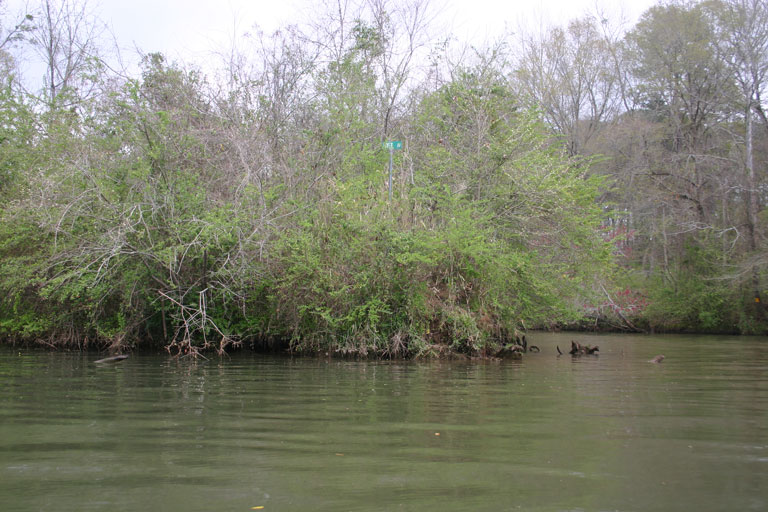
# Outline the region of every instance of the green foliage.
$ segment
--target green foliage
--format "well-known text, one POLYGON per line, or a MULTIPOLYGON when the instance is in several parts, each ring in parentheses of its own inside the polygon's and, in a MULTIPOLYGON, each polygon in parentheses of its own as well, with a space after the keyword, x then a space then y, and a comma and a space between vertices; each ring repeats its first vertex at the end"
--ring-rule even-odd
POLYGON ((648 283, 650 303, 644 314, 644 318, 654 329, 672 331, 715 332, 740 332, 739 324, 745 301, 740 297, 741 292, 729 282, 720 277, 722 264, 720 254, 713 242, 702 236, 696 243, 692 241, 685 245, 680 267, 673 278, 662 279, 657 277, 648 283))
MULTIPOLYGON (((37 150, 48 164, 43 176, 28 176, 40 188, 50 179, 58 183, 43 209, 27 210, 21 205, 7 213, 0 241, 4 277, 0 282, 10 307, 0 326, 7 337, 124 345, 156 340, 179 352, 227 344, 236 339, 287 339, 294 350, 401 356, 441 352, 439 347, 470 354, 495 353, 510 333, 523 326, 546 325, 571 316, 573 299, 609 260, 597 229, 601 213, 594 200, 600 183, 584 177, 584 169, 546 145, 546 132, 532 113, 518 111, 500 76, 487 83, 473 72, 423 100, 415 159, 417 172, 414 186, 400 180, 391 205, 383 173, 388 157, 378 144, 352 140, 336 126, 371 134, 374 129, 341 110, 331 110, 328 130, 311 135, 335 147, 334 170, 313 181, 306 194, 280 180, 263 178, 244 187, 216 185, 229 177, 221 164, 229 151, 242 151, 242 142, 215 138, 219 125, 199 91, 199 80, 152 57, 141 83, 131 82, 115 93, 85 139, 63 130, 37 150), (85 169, 58 164, 85 147, 95 148, 85 169), (278 224, 262 216, 271 210, 278 224), (444 140, 431 139, 431 132, 439 132, 444 140)), ((376 42, 361 28, 366 45, 376 42)))
POLYGON ((33 113, 19 95, 14 92, 10 83, 1 83, 0 88, 0 197, 5 201, 24 193, 16 188, 22 185, 20 172, 28 165, 33 153, 31 149, 35 134, 33 113))
MULTIPOLYGON (((356 18, 347 39, 333 42, 336 54, 324 62, 287 36, 261 51, 265 58, 256 76, 245 77, 233 68, 232 89, 214 94, 201 73, 172 64, 159 54, 145 56, 141 76, 115 86, 72 109, 62 108, 64 97, 36 113, 11 96, 1 98, 7 106, 0 129, 18 122, 30 131, 7 129, 2 164, 14 170, 0 229, 0 335, 10 339, 119 347, 154 344, 180 355, 242 342, 286 343, 295 351, 402 357, 452 352, 473 355, 494 355, 517 329, 549 326, 574 317, 598 275, 611 267, 611 252, 598 231, 604 213, 596 201, 603 182, 588 176, 589 161, 569 158, 552 141, 537 112, 522 108, 494 56, 479 66, 455 69, 454 78, 405 102, 400 96, 407 86, 409 57, 397 60, 396 16, 378 12, 376 19, 356 18), (388 153, 380 146, 383 138, 405 139, 405 148, 394 156, 392 200, 387 182, 388 153)), ((96 84, 103 69, 93 69, 87 80, 96 84)))
POLYGON ((566 160, 562 154, 546 145, 546 132, 531 113, 516 113, 513 100, 501 81, 485 88, 473 73, 465 73, 463 82, 455 83, 423 100, 418 145, 412 152, 417 171, 415 185, 395 195, 395 201, 389 206, 381 172, 383 151, 352 144, 328 185, 329 197, 321 204, 308 205, 304 219, 280 235, 270 255, 271 281, 275 283, 271 325, 280 326, 280 333, 291 339, 295 350, 388 355, 435 353, 431 347, 448 346, 452 351, 472 354, 493 353, 501 347, 507 335, 524 326, 547 326, 578 314, 572 306, 598 272, 610 265, 610 251, 597 232, 602 213, 595 203, 599 180, 584 178, 584 168, 566 160), (486 126, 479 126, 479 119, 492 121, 486 126))
POLYGON ((679 282, 676 288, 660 285, 655 286, 650 297, 650 304, 644 316, 654 329, 673 331, 723 332, 738 332, 738 327, 740 304, 737 293, 719 281, 707 282, 698 277, 692 277, 679 282))
MULTIPOLYGON (((757 98, 737 95, 747 62, 763 63, 762 24, 746 15, 723 18, 739 5, 709 2, 653 6, 620 44, 605 24, 585 18, 524 45, 512 70, 504 45, 477 54, 472 65, 451 65, 438 50, 430 55, 429 78, 418 84, 413 64, 429 45, 421 31, 426 18, 419 5, 356 6, 354 15, 330 12, 322 33, 306 34, 297 26, 260 38, 248 54, 232 55, 226 81, 210 85, 202 73, 167 61, 161 54, 146 55, 139 76, 118 80, 88 48, 70 49, 84 58, 62 85, 35 97, 20 92, 7 65, 0 96, 0 338, 60 345, 161 346, 178 355, 240 343, 285 344, 295 351, 400 357, 452 353, 494 355, 518 329, 578 323, 588 311, 624 308, 639 325, 671 330, 761 332, 767 312, 755 299, 765 281, 763 198, 745 192, 760 189, 760 173, 746 180, 744 168, 763 169, 766 155, 760 143, 747 144, 744 99, 752 102, 755 126, 766 118, 757 98), (388 140, 404 140, 404 147, 393 154, 392 191, 388 190, 388 140), (756 50, 729 60, 728 47, 756 50), (623 229, 608 233, 603 226, 608 217, 623 229)), ((754 75, 748 91, 760 91, 765 77, 754 75)))

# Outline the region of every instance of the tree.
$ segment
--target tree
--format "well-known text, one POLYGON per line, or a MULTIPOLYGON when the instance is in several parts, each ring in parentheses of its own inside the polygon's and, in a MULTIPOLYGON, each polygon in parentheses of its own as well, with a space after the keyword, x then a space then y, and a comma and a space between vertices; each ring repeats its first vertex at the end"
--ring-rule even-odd
POLYGON ((28 36, 34 50, 45 64, 44 88, 42 92, 49 109, 60 108, 71 108, 94 93, 96 83, 95 75, 101 67, 99 40, 105 29, 104 24, 95 17, 86 0, 42 0, 40 6, 33 14, 35 23, 28 36))
MULTIPOLYGON (((758 230, 760 205, 759 181, 756 170, 754 143, 754 120, 755 116, 762 120, 763 126, 768 130, 768 123, 762 102, 762 98, 768 85, 768 4, 763 0, 730 0, 722 2, 710 2, 705 5, 711 11, 718 28, 718 39, 722 46, 728 67, 735 77, 741 94, 740 106, 744 117, 744 133, 743 137, 745 181, 747 232, 748 246, 751 253, 755 254, 762 244, 758 230)), ((758 312, 765 317, 765 307, 762 303, 758 268, 750 268, 754 299, 758 312)), ((756 262, 750 258, 748 262, 756 262)))
POLYGON ((727 99, 732 93, 732 78, 724 62, 715 38, 714 28, 700 7, 687 7, 676 3, 652 8, 644 14, 637 26, 628 34, 627 39, 635 68, 636 92, 647 112, 660 122, 670 141, 660 148, 662 159, 652 163, 647 175, 660 189, 668 203, 674 209, 673 214, 681 228, 674 231, 691 233, 709 227, 714 220, 715 200, 719 195, 716 176, 721 167, 722 139, 717 137, 717 129, 727 116, 727 99))
POLYGON ((648 10, 626 38, 626 53, 631 69, 631 94, 636 107, 620 116, 610 139, 605 141, 610 165, 616 165, 622 186, 617 187, 619 207, 626 207, 636 234, 633 243, 635 268, 644 270, 632 282, 644 285, 652 299, 647 318, 659 327, 676 328, 703 326, 712 329, 752 331, 755 327, 752 309, 742 307, 747 290, 743 280, 733 278, 742 253, 749 250, 747 211, 747 173, 743 172, 745 123, 744 106, 735 103, 740 87, 730 63, 733 52, 724 46, 723 25, 714 14, 714 3, 702 4, 677 2, 656 6, 648 10))
POLYGON ((521 96, 529 101, 531 105, 542 110, 544 116, 555 132, 563 137, 570 155, 589 153, 589 144, 599 132, 609 126, 619 112, 622 102, 619 72, 615 60, 619 45, 602 30, 600 24, 607 24, 606 19, 599 22, 594 17, 588 16, 569 22, 566 28, 556 27, 541 35, 523 35, 519 42, 520 53, 516 61, 514 75, 521 96))
POLYGON ((490 55, 473 68, 457 69, 454 73, 455 79, 426 97, 420 105, 418 127, 418 151, 413 157, 420 174, 416 181, 418 193, 425 193, 430 200, 421 206, 418 215, 422 223, 431 218, 438 226, 453 216, 455 210, 467 209, 472 217, 489 220, 487 236, 502 246, 503 257, 515 275, 506 279, 507 295, 502 293, 498 300, 509 305, 511 317, 539 317, 539 322, 557 308, 552 304, 576 304, 587 300, 588 290, 595 282, 595 270, 604 266, 608 259, 607 247, 598 233, 602 212, 595 202, 601 181, 599 177, 587 177, 587 168, 566 156, 559 147, 550 145, 545 129, 533 112, 521 106, 510 84, 490 55), (537 266, 536 278, 531 275, 529 265, 537 266))

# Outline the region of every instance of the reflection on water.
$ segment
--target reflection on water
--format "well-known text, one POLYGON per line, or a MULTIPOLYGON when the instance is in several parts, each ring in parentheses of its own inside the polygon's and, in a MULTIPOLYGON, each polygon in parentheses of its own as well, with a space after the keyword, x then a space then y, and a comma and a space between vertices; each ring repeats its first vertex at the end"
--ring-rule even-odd
POLYGON ((165 356, 137 355, 117 365, 93 365, 96 355, 0 350, 0 500, 2 511, 81 510, 246 511, 261 505, 266 510, 375 510, 708 511, 768 509, 768 340, 764 338, 534 334, 530 337, 543 351, 513 362, 368 362, 281 358, 244 353, 203 363, 170 360, 165 356), (600 346, 600 357, 558 357, 555 346, 568 347, 570 339, 600 346), (667 356, 662 364, 647 362, 661 352, 667 356))

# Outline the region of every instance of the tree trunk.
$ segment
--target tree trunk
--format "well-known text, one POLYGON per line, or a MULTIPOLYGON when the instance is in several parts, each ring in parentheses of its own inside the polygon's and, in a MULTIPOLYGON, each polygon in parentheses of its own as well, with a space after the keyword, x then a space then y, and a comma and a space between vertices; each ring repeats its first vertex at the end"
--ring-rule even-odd
MULTIPOLYGON (((754 253, 758 248, 756 231, 758 211, 758 200, 757 181, 755 173, 753 155, 753 136, 752 101, 750 100, 747 105, 746 111, 745 160, 748 194, 747 213, 748 240, 750 252, 754 253)), ((760 292, 760 281, 757 268, 752 268, 752 278, 751 276, 754 305, 758 318, 763 319, 765 315, 765 309, 762 303, 760 292)))

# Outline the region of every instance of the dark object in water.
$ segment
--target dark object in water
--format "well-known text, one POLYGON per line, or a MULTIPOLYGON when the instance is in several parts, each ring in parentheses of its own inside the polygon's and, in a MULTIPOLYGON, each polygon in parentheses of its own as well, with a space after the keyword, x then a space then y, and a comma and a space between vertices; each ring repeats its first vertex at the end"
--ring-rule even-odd
POLYGON ((506 357, 521 358, 524 351, 521 345, 514 344, 510 344, 504 346, 500 351, 495 354, 496 357, 506 357))
POLYGON ((582 345, 576 342, 571 341, 572 347, 568 354, 575 355, 585 355, 583 354, 592 355, 598 355, 596 354, 599 350, 599 347, 597 346, 592 347, 588 345, 582 345))
POLYGON ((527 353, 529 350, 538 352, 540 351, 538 347, 534 345, 529 346, 525 334, 521 337, 516 335, 514 338, 512 343, 504 345, 499 351, 494 354, 495 357, 508 357, 521 358, 523 353, 527 353))
POLYGON ((119 355, 105 358, 94 361, 95 364, 108 363, 112 363, 122 361, 130 357, 126 354, 122 354, 124 355, 119 355))
POLYGON ((665 356, 660 354, 649 360, 649 362, 654 363, 661 363, 665 358, 665 356))

